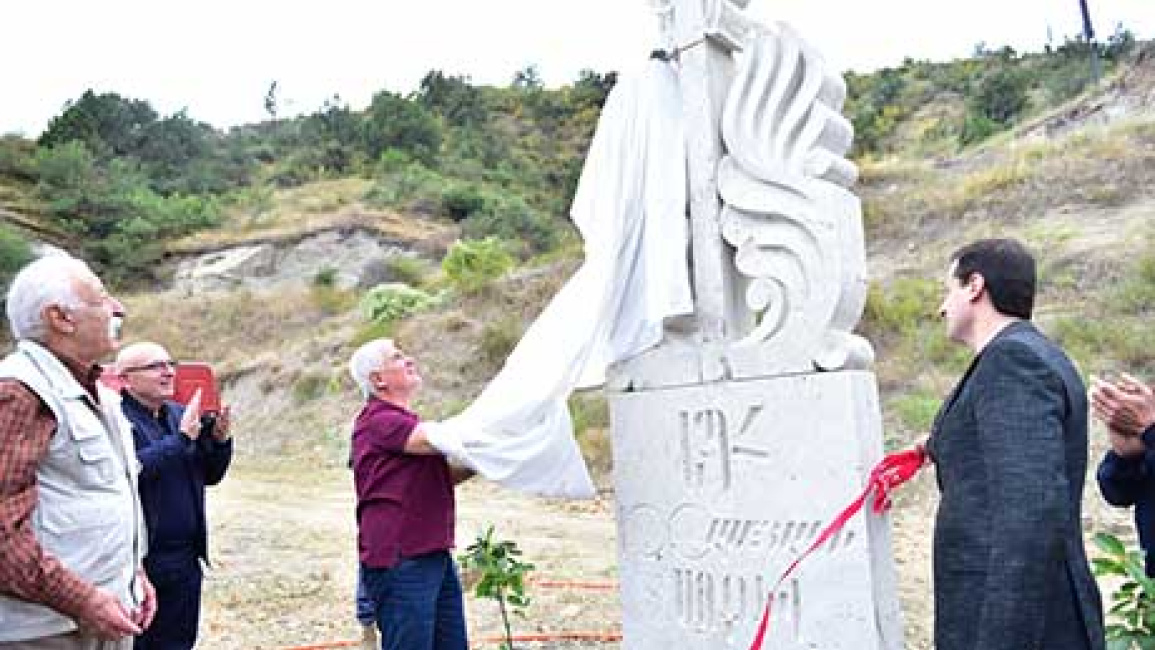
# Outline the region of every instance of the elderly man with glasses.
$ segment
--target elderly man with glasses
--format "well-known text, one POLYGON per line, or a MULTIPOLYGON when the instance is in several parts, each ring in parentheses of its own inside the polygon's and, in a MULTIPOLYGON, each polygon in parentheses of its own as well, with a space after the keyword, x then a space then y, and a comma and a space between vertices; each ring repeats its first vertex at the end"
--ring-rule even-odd
POLYGON ((146 539, 137 488, 137 472, 128 423, 121 414, 117 394, 97 384, 98 362, 118 348, 117 329, 123 310, 87 265, 74 257, 55 255, 38 259, 20 270, 9 287, 6 309, 17 348, 0 363, 0 650, 128 650, 134 636, 149 625, 155 610, 155 595, 140 566, 146 539))
POLYGON ((186 408, 174 401, 176 363, 161 345, 145 342, 125 346, 116 359, 116 373, 123 383, 122 410, 132 424, 136 453, 142 465, 139 484, 149 536, 149 549, 144 561, 145 570, 157 591, 158 607, 155 624, 135 641, 136 650, 186 650, 194 647, 198 630, 202 579, 201 559, 207 561, 207 529, 205 513, 205 485, 217 485, 224 477, 233 452, 227 407, 216 419, 201 418, 199 396, 194 396, 186 408))

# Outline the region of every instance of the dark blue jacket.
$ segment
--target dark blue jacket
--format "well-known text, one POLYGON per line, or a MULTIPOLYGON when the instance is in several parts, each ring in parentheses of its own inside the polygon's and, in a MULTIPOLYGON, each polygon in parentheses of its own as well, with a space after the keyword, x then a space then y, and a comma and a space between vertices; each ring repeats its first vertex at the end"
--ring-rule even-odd
POLYGON ((211 436, 211 427, 202 426, 202 432, 194 442, 182 433, 179 428, 184 407, 174 402, 165 402, 155 418, 150 409, 122 390, 122 410, 132 424, 136 454, 142 465, 139 481, 140 494, 148 533, 148 554, 146 561, 155 562, 164 558, 186 556, 191 553, 207 561, 207 528, 205 514, 205 486, 220 483, 232 458, 232 441, 219 442, 211 436))
POLYGON ((1123 457, 1109 450, 1098 467, 1097 478, 1101 493, 1110 504, 1121 507, 1134 506, 1134 516, 1140 544, 1145 554, 1147 576, 1155 577, 1155 426, 1150 426, 1141 435, 1147 449, 1142 456, 1123 457))

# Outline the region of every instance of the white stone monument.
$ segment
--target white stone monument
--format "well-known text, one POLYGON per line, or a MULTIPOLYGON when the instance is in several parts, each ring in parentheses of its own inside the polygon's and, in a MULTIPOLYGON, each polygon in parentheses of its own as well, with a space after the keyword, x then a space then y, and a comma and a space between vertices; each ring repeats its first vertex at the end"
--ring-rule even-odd
MULTIPOLYGON (((845 157, 853 132, 840 112, 846 86, 817 53, 785 25, 759 25, 744 16, 747 0, 666 0, 655 5, 679 76, 688 168, 694 319, 669 330, 660 346, 612 368, 607 387, 611 406, 625 650, 748 650, 771 587, 786 566, 816 538, 823 526, 862 491, 871 468, 883 457, 880 416, 870 345, 850 332, 860 317, 867 290, 860 203, 849 190, 857 170, 845 157)), ((764 649, 897 650, 903 645, 887 517, 858 514, 773 594, 774 614, 764 649)))

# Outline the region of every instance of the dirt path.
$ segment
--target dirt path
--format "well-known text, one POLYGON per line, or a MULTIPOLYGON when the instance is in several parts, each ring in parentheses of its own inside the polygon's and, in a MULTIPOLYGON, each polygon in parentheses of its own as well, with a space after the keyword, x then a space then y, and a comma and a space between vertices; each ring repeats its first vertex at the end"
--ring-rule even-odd
MULTIPOLYGON (((206 578, 201 650, 279 649, 352 640, 359 634, 352 612, 355 565, 351 475, 342 468, 316 469, 282 460, 276 465, 255 465, 251 459, 240 458, 223 484, 209 493, 215 567, 206 578)), ((611 495, 588 502, 569 502, 530 498, 476 479, 460 488, 458 542, 463 548, 491 523, 498 537, 516 541, 526 560, 535 563, 537 580, 608 582, 616 581, 616 542, 611 495)), ((907 650, 929 650, 931 629, 930 536, 935 498, 933 473, 926 471, 901 490, 894 508, 893 544, 898 571, 907 650)), ((621 615, 616 591, 531 587, 533 601, 525 619, 514 620, 516 633, 572 631, 597 632, 618 630, 621 615)), ((1130 528, 1126 511, 1103 508, 1090 482, 1087 492, 1087 531, 1102 529, 1125 535, 1130 528)), ((472 640, 500 634, 498 610, 490 601, 466 601, 472 640)), ((620 649, 618 643, 550 643, 531 647, 620 649)))
MULTIPOLYGON (((242 458, 235 464, 224 484, 210 491, 209 502, 214 568, 207 573, 200 650, 273 649, 354 639, 359 632, 352 611, 355 568, 352 479, 347 470, 257 466, 242 458)), ((459 491, 458 543, 463 548, 491 523, 499 537, 516 541, 526 560, 536 564, 536 578, 560 581, 610 582, 616 581, 616 543, 611 503, 604 499, 587 502, 566 502, 530 498, 475 480, 459 491)), ((616 591, 563 589, 532 587, 533 602, 525 620, 515 620, 515 632, 617 630, 618 606, 616 591)), ((499 615, 491 602, 467 601, 472 639, 499 634, 499 615)), ((612 643, 587 647, 616 648, 612 643)))

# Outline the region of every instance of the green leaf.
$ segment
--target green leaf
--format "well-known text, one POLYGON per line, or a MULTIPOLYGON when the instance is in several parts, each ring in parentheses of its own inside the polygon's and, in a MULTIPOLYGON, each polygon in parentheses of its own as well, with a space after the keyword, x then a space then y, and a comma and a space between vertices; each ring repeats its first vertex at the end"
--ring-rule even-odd
POLYGON ((1116 537, 1107 533, 1100 532, 1093 535, 1093 541, 1098 548, 1109 555, 1118 556, 1123 556, 1127 553, 1124 544, 1116 537))

